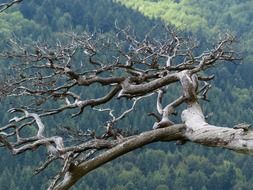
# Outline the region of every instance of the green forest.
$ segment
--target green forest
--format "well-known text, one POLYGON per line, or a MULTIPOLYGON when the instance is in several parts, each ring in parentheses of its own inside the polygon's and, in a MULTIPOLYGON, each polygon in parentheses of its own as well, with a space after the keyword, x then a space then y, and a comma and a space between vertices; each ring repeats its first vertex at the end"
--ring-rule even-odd
MULTIPOLYGON (((242 1, 236 0, 204 0, 200 1, 192 0, 87 0, 29 0, 11 7, 0 14, 0 34, 1 38, 0 45, 2 49, 7 48, 8 40, 16 39, 24 43, 32 44, 37 41, 50 44, 63 40, 66 34, 87 32, 94 33, 99 32, 115 36, 115 21, 122 27, 131 26, 138 37, 143 37, 152 27, 166 24, 186 35, 190 35, 197 39, 201 50, 209 48, 221 34, 228 31, 236 36, 237 41, 235 47, 244 59, 235 63, 220 65, 207 72, 216 74, 208 97, 210 101, 203 104, 205 114, 210 115, 208 122, 223 126, 233 126, 241 122, 253 123, 253 72, 252 57, 253 35, 252 31, 253 25, 253 1, 249 0, 242 1)), ((177 145, 173 142, 166 142, 149 145, 129 153, 97 169, 79 181, 72 189, 77 190, 81 189, 88 190, 249 190, 253 189, 253 173, 251 169, 253 162, 252 156, 236 153, 218 148, 209 148, 189 142, 183 145, 177 145)), ((40 158, 45 152, 41 150, 13 156, 6 149, 1 149, 0 168, 0 189, 13 190, 28 190, 47 189, 48 181, 57 170, 57 165, 50 165, 49 169, 35 176, 34 171, 40 163, 40 158)), ((121 128, 129 128, 134 131, 142 131, 146 129, 151 129, 153 120, 146 117, 141 113, 151 109, 152 105, 149 100, 142 102, 137 111, 122 122, 121 128)), ((80 127, 87 126, 95 129, 103 124, 106 119, 103 115, 94 122, 89 119, 96 116, 92 111, 87 114, 71 120, 67 115, 61 115, 66 125, 80 127)), ((1 124, 8 122, 9 116, 6 112, 12 104, 17 103, 20 99, 7 98, 1 99, 0 120, 1 124)), ((0 74, 8 72, 8 62, 0 60, 0 74)), ((90 96, 97 96, 99 93, 95 87, 93 91, 86 92, 90 96)), ((57 126, 61 118, 56 117, 50 124, 57 126)), ((169 97, 175 97, 171 93, 169 97)), ((124 108, 128 105, 120 105, 124 108)), ((180 120, 176 116, 175 121, 180 120)))

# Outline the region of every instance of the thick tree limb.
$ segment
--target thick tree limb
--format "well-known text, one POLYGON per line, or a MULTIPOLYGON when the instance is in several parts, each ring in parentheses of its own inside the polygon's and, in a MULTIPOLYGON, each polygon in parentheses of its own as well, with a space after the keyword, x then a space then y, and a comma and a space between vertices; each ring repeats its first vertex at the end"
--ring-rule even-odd
POLYGON ((182 112, 182 119, 185 123, 187 128, 185 135, 187 139, 193 142, 204 145, 209 146, 221 147, 233 150, 234 151, 246 154, 253 154, 253 131, 246 131, 243 129, 236 129, 225 127, 220 127, 213 125, 208 124, 205 120, 203 113, 199 104, 195 102, 182 112))
POLYGON ((157 89, 175 82, 179 80, 178 75, 176 74, 168 74, 168 75, 162 78, 156 79, 151 81, 147 83, 135 85, 130 83, 129 80, 124 80, 121 85, 122 86, 122 90, 119 95, 119 97, 128 96, 138 96, 146 94, 154 91, 157 89))
POLYGON ((174 125, 164 128, 151 131, 145 132, 137 136, 131 137, 119 144, 105 152, 92 159, 82 163, 80 165, 73 167, 73 169, 66 173, 64 179, 53 189, 58 190, 66 190, 70 188, 77 181, 91 171, 104 164, 128 152, 147 144, 152 143, 158 141, 164 141, 185 140, 199 144, 207 146, 211 146, 224 148, 232 150, 238 152, 246 154, 253 154, 253 131, 244 131, 244 129, 234 129, 226 127, 220 127, 209 124, 205 122, 203 114, 200 107, 196 102, 182 112, 182 119, 185 123, 185 125, 174 125))
POLYGON ((124 154, 148 144, 159 141, 170 141, 184 138, 182 131, 185 129, 185 125, 176 125, 174 126, 173 126, 161 129, 145 132, 137 136, 129 138, 125 141, 112 148, 105 152, 92 159, 82 163, 80 165, 73 167, 73 169, 67 173, 66 173, 62 182, 57 185, 54 189, 55 190, 66 190, 70 188, 78 180, 89 172, 106 163, 124 154))
POLYGON ((171 31, 166 30, 168 39, 160 40, 150 40, 147 36, 141 41, 130 34, 128 29, 121 29, 113 39, 98 35, 72 35, 69 44, 64 45, 58 42, 54 47, 36 44, 32 47, 25 47, 12 40, 13 50, 0 54, 4 58, 17 60, 24 63, 13 68, 16 75, 13 79, 3 83, 0 88, 9 87, 0 95, 9 96, 25 96, 32 99, 25 99, 25 102, 34 101, 28 105, 10 110, 19 115, 12 118, 9 123, 0 129, 0 142, 14 154, 19 154, 30 150, 34 151, 40 146, 45 147, 50 155, 47 160, 36 172, 44 170, 49 164, 58 159, 62 160, 62 167, 48 188, 61 190, 70 188, 83 176, 100 166, 128 152, 148 144, 159 141, 188 141, 209 146, 221 147, 249 154, 253 154, 253 132, 242 128, 234 129, 207 124, 198 101, 200 97, 206 99, 208 91, 211 87, 208 83, 204 82, 204 86, 199 90, 199 84, 203 86, 203 81, 213 80, 214 76, 206 77, 199 76, 207 69, 214 66, 219 61, 230 61, 237 60, 236 54, 230 47, 234 36, 227 35, 212 49, 199 55, 195 55, 196 44, 188 39, 180 37, 171 31), (55 135, 46 136, 47 125, 42 122, 42 117, 48 117, 69 110, 80 110, 71 116, 78 116, 84 112, 86 107, 92 107, 98 111, 109 111, 110 119, 106 121, 106 129, 102 126, 102 131, 98 132, 84 128, 75 131, 77 135, 70 134, 70 130, 76 130, 69 127, 62 136, 55 135), (141 101, 145 97, 149 96, 158 92, 155 108, 159 115, 152 112, 156 117, 157 121, 153 126, 154 130, 143 132, 138 135, 122 135, 115 126, 120 125, 120 121, 130 113, 135 111, 137 101, 141 101), (171 102, 162 101, 164 96, 171 93, 167 87, 175 82, 182 88, 182 93, 171 102), (188 107, 182 112, 181 117, 184 123, 176 125, 169 118, 184 103, 188 107), (115 101, 122 101, 122 98, 126 98, 127 104, 131 101, 132 105, 129 109, 125 108, 115 108, 115 101), (19 132, 24 129, 37 124, 36 134, 32 135, 19 132), (93 87, 100 88, 98 97, 90 97, 88 92, 94 91, 93 87), (107 54, 111 56, 109 61, 104 58, 107 54), (121 114, 114 113, 113 110, 120 110, 121 114), (106 109, 97 109, 96 106, 108 108, 106 109), (77 59, 79 63, 75 63, 77 59))

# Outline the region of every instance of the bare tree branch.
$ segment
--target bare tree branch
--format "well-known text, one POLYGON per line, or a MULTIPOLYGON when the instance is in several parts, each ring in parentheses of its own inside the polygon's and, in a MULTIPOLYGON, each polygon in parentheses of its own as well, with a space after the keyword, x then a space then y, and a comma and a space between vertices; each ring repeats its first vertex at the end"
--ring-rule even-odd
POLYGON ((46 169, 53 161, 61 160, 62 168, 54 177, 48 189, 68 189, 89 172, 106 163, 128 152, 148 144, 159 141, 189 141, 209 146, 221 147, 249 154, 253 152, 252 142, 253 132, 245 128, 228 128, 211 125, 206 122, 198 101, 202 99, 207 100, 207 94, 211 87, 208 82, 214 79, 214 75, 206 76, 204 71, 224 61, 234 61, 239 59, 236 53, 232 48, 234 37, 228 34, 211 49, 204 52, 200 55, 196 53, 197 43, 190 38, 181 37, 173 31, 165 28, 166 39, 153 39, 147 35, 142 40, 131 34, 130 28, 121 29, 116 26, 118 33, 114 36, 85 34, 81 35, 71 34, 68 38, 69 42, 65 44, 57 42, 55 46, 36 43, 32 46, 22 45, 13 39, 10 43, 11 50, 0 54, 1 58, 10 59, 19 63, 11 68, 16 76, 0 84, 0 88, 6 90, 1 92, 1 96, 21 97, 30 104, 10 109, 10 113, 15 114, 6 125, 0 128, 0 143, 14 154, 20 154, 26 151, 34 151, 39 147, 44 147, 47 151, 48 155, 43 163, 35 172, 39 173, 46 169), (130 116, 137 109, 137 105, 147 97, 152 98, 157 93, 156 101, 153 105, 154 109, 151 113, 156 119, 152 130, 133 135, 126 134, 118 127, 123 119, 130 116), (90 126, 92 130, 85 126, 80 129, 75 129, 76 126, 66 127, 61 130, 63 134, 45 133, 54 127, 43 121, 53 119, 55 115, 63 113, 77 117, 89 111, 95 112, 94 117, 107 111, 109 115, 105 125, 99 126, 90 126), (175 93, 168 88, 172 83, 181 86, 181 93, 170 102, 166 102, 166 95, 175 93), (184 103, 187 107, 181 114, 182 124, 177 124, 171 120, 171 115, 180 110, 179 108, 184 103), (128 108, 115 106, 123 100, 127 102, 128 108), (30 130, 32 133, 21 133, 25 129, 30 130), (99 132, 92 129, 101 127, 99 132), (110 56, 107 60, 104 56, 110 56))
POLYGON ((131 137, 127 139, 129 140, 124 141, 113 148, 99 155, 91 160, 89 160, 80 164, 79 165, 74 167, 73 170, 66 174, 62 182, 57 185, 54 189, 57 190, 64 190, 68 189, 81 177, 100 166, 120 156, 135 149, 154 142, 163 140, 170 141, 172 140, 184 138, 185 137, 181 136, 180 131, 184 130, 184 125, 176 125, 176 126, 159 129, 152 131, 145 132, 135 137, 131 137))
POLYGON ((24 0, 13 0, 7 3, 1 3, 0 6, 0 13, 5 11, 5 10, 9 8, 15 4, 17 4, 23 1, 24 0))

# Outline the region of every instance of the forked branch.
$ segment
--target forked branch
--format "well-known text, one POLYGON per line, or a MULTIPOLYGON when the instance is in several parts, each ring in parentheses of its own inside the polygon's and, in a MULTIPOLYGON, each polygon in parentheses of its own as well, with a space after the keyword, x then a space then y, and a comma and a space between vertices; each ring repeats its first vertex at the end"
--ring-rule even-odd
POLYGON ((200 99, 207 100, 207 94, 212 86, 207 82, 213 80, 214 76, 203 77, 206 70, 222 62, 239 60, 232 48, 233 36, 227 35, 222 39, 211 49, 201 54, 196 53, 197 44, 190 38, 182 37, 165 27, 166 39, 157 39, 147 36, 142 40, 131 34, 130 28, 119 29, 118 34, 108 37, 103 34, 91 35, 87 34, 79 35, 74 34, 69 36, 68 43, 57 43, 53 46, 36 43, 32 46, 24 46, 12 39, 11 44, 12 50, 0 54, 1 57, 20 63, 11 67, 17 75, 7 82, 3 83, 0 87, 8 85, 7 91, 1 91, 1 96, 20 97, 25 97, 24 102, 29 101, 29 105, 22 105, 18 108, 14 108, 9 111, 16 114, 7 125, 0 128, 0 142, 14 154, 18 154, 36 149, 41 146, 46 148, 48 154, 43 164, 35 171, 38 173, 44 170, 56 160, 60 160, 62 164, 61 170, 55 175, 49 188, 58 190, 68 189, 89 172, 106 163, 128 152, 148 144, 159 141, 189 141, 209 146, 214 146, 226 148, 245 153, 253 154, 253 132, 242 128, 233 129, 211 125, 206 122, 199 103, 200 99), (155 116, 157 121, 153 125, 153 129, 134 135, 125 134, 118 127, 123 119, 131 116, 130 112, 134 112, 137 108, 136 104, 149 96, 150 100, 157 93, 156 101, 149 101, 154 108, 151 114, 155 116), (56 127, 44 122, 44 118, 52 119, 56 114, 65 114, 77 117, 94 111, 92 121, 97 119, 97 115, 105 111, 110 113, 105 125, 97 126, 93 125, 88 128, 84 124, 79 128, 75 126, 63 127, 64 135, 52 134, 50 128, 56 127), (172 101, 168 101, 167 97, 173 93, 168 87, 173 84, 181 86, 181 94, 172 101), (175 124, 171 119, 171 115, 178 111, 181 105, 187 106, 181 114, 182 124, 175 124), (128 108, 114 106, 123 100, 127 102, 128 108), (25 134, 20 131, 34 127, 30 134, 25 134), (93 129, 101 127, 98 131, 93 129))

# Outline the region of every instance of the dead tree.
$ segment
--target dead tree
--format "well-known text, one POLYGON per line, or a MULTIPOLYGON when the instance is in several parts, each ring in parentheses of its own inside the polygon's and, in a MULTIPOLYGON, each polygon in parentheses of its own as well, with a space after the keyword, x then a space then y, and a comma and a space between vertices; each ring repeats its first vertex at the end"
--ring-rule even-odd
POLYGON ((22 105, 17 108, 11 108, 9 112, 17 115, 11 119, 8 124, 0 128, 0 140, 3 146, 10 150, 14 155, 29 151, 33 151, 40 147, 45 147, 48 153, 46 160, 35 172, 39 173, 56 160, 62 161, 62 169, 52 180, 48 189, 61 190, 68 189, 89 172, 118 157, 128 152, 154 142, 161 141, 178 141, 185 142, 189 141, 207 146, 220 147, 247 154, 253 154, 253 132, 246 127, 239 127, 231 128, 215 126, 207 123, 199 103, 200 99, 207 100, 207 94, 210 87, 209 81, 213 80, 214 76, 203 75, 206 70, 224 62, 232 62, 238 60, 238 54, 231 48, 235 38, 227 33, 211 48, 201 54, 197 54, 197 43, 190 38, 181 37, 174 32, 166 28, 163 32, 165 38, 153 39, 148 35, 141 40, 131 34, 131 30, 127 29, 119 29, 116 35, 96 34, 70 35, 68 43, 64 44, 59 42, 52 46, 37 43, 32 46, 20 45, 17 41, 12 41, 11 51, 1 54, 1 56, 12 61, 18 60, 19 64, 11 64, 15 76, 2 83, 5 90, 1 92, 2 96, 24 97, 29 100, 29 105, 22 105), (78 143, 65 143, 65 136, 47 136, 45 131, 55 127, 43 122, 44 118, 52 119, 55 115, 72 110, 72 117, 82 117, 86 112, 87 108, 93 108, 98 114, 107 113, 109 120, 101 127, 102 135, 91 130, 83 129, 79 131, 65 128, 65 133, 72 134, 78 134, 83 139, 78 143), (149 115, 155 116, 156 120, 150 130, 133 135, 125 135, 117 127, 122 119, 128 116, 129 112, 134 112, 137 104, 145 98, 155 98, 154 112, 149 115), (174 93, 169 91, 168 86, 175 83, 181 86, 181 95, 171 102, 166 99, 166 94, 174 93), (112 106, 113 101, 121 101, 125 99, 132 102, 131 106, 121 113, 117 113, 112 106), (83 89, 90 89, 99 86, 101 97, 91 98, 79 93, 83 89), (182 104, 187 105, 181 114, 181 123, 175 123, 171 121, 171 115, 175 113, 182 104), (37 132, 33 135, 20 133, 21 131, 30 127, 35 127, 37 132))
POLYGON ((3 12, 14 5, 22 2, 24 0, 11 0, 13 1, 8 1, 4 3, 1 3, 0 6, 0 13, 3 12))

